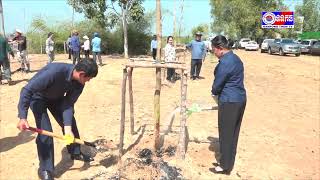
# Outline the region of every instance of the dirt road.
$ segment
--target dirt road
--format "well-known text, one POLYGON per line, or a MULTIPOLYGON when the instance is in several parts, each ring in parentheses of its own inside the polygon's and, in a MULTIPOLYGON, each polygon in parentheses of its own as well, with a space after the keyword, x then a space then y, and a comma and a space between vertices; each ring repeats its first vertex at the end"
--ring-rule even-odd
MULTIPOLYGON (((239 55, 245 64, 245 85, 247 90, 248 100, 241 130, 235 167, 230 176, 217 175, 213 174, 208 170, 216 160, 218 147, 217 111, 205 111, 192 114, 187 121, 189 140, 188 147, 185 161, 177 161, 175 157, 164 156, 163 159, 171 165, 181 169, 180 173, 188 179, 320 179, 320 57, 304 56, 299 57, 262 54, 258 52, 248 52, 240 50, 234 52, 239 55)), ((27 132, 20 133, 15 127, 17 122, 17 106, 20 90, 35 73, 39 69, 45 65, 47 59, 45 55, 29 55, 33 72, 28 74, 22 74, 16 71, 13 75, 14 86, 0 85, 0 179, 33 179, 37 178, 38 161, 36 152, 35 135, 27 132)), ((120 97, 122 74, 122 65, 126 60, 119 58, 107 56, 102 58, 106 65, 100 68, 98 76, 87 84, 76 105, 76 117, 81 136, 87 140, 105 139, 119 141, 120 97)), ((137 134, 131 137, 128 133, 128 122, 126 126, 125 147, 128 149, 123 159, 136 158, 137 152, 144 148, 152 148, 153 139, 153 96, 155 84, 155 70, 149 69, 135 69, 133 79, 136 126, 137 134)), ((55 160, 56 170, 55 175, 57 179, 102 179, 113 176, 117 170, 117 160, 112 154, 116 155, 117 151, 97 154, 95 163, 87 164, 71 161, 62 142, 55 140, 55 160)), ((188 102, 203 104, 212 104, 210 93, 213 77, 213 70, 218 60, 211 56, 205 61, 201 75, 206 79, 192 81, 188 80, 188 102)), ((161 124, 164 125, 167 116, 180 103, 180 80, 174 84, 166 83, 162 86, 161 95, 161 124)), ((143 178, 145 179, 156 178, 147 168, 141 169, 129 166, 123 171, 122 178, 132 179, 143 178)), ((176 146, 179 132, 179 115, 177 114, 172 127, 172 132, 165 136, 164 146, 176 146)), ((59 126, 50 115, 53 128, 56 133, 61 133, 59 126)), ((56 59, 60 62, 72 62, 65 60, 66 55, 58 55, 56 59)), ((29 124, 35 125, 34 118, 29 110, 29 124)), ((12 70, 18 69, 17 63, 12 63, 12 70)), ((127 123, 129 120, 129 113, 127 112, 127 123)), ((167 126, 161 126, 162 130, 167 126)))

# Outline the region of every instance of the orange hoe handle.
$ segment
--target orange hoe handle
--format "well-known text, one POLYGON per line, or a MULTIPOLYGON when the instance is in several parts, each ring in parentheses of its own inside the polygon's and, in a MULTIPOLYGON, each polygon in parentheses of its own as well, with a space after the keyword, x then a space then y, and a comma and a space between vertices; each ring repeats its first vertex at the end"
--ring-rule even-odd
MULTIPOLYGON (((52 132, 47 131, 42 129, 32 127, 28 127, 30 128, 26 128, 29 130, 37 133, 40 134, 52 137, 59 139, 64 140, 64 137, 61 135, 56 134, 52 132)), ((97 146, 93 143, 81 140, 82 139, 74 138, 74 143, 85 145, 93 147, 95 147, 97 146)))

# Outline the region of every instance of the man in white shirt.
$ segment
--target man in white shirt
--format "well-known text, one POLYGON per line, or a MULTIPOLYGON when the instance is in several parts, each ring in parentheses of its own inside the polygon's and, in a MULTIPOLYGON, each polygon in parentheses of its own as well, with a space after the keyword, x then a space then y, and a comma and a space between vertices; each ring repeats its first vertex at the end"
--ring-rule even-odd
POLYGON ((90 51, 90 41, 88 36, 86 35, 82 37, 84 38, 82 39, 85 39, 84 44, 83 43, 82 47, 84 50, 85 55, 85 59, 89 60, 87 59, 89 59, 90 51))
POLYGON ((157 37, 158 36, 154 35, 152 40, 151 43, 151 49, 152 55, 154 60, 156 60, 157 50, 157 37))

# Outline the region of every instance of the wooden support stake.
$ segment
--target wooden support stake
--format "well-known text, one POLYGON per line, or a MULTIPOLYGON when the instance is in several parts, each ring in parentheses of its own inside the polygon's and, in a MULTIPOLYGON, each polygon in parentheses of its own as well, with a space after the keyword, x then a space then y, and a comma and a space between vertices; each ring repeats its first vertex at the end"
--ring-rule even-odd
POLYGON ((186 109, 187 83, 187 72, 183 70, 182 72, 181 83, 181 110, 180 115, 181 113, 180 130, 180 134, 178 150, 179 156, 182 160, 183 159, 185 158, 186 148, 186 120, 187 118, 186 109))
POLYGON ((119 152, 119 157, 120 159, 123 154, 124 135, 125 125, 125 106, 126 96, 125 98, 126 92, 126 86, 127 74, 127 70, 125 67, 123 70, 123 79, 122 83, 121 98, 121 118, 120 131, 120 135, 119 152))
POLYGON ((134 135, 135 134, 134 129, 134 114, 133 97, 132 82, 132 78, 133 68, 129 67, 128 70, 128 74, 129 96, 130 112, 130 131, 131 135, 134 135))
POLYGON ((155 124, 154 128, 155 146, 154 146, 156 151, 157 150, 160 148, 160 101, 161 83, 161 68, 156 68, 156 86, 154 96, 154 112, 155 124))

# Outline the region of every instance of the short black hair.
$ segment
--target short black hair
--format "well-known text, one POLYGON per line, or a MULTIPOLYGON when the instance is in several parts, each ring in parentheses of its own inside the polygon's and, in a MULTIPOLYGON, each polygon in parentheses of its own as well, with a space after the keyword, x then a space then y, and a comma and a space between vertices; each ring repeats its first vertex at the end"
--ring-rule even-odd
POLYGON ((80 71, 81 71, 85 72, 85 76, 88 77, 96 77, 98 73, 98 67, 96 63, 97 62, 95 62, 91 60, 85 60, 87 59, 83 60, 77 63, 75 67, 75 70, 79 72, 80 71))
POLYGON ((211 40, 211 42, 213 47, 217 47, 229 49, 229 43, 225 36, 221 35, 219 35, 217 36, 211 40))

